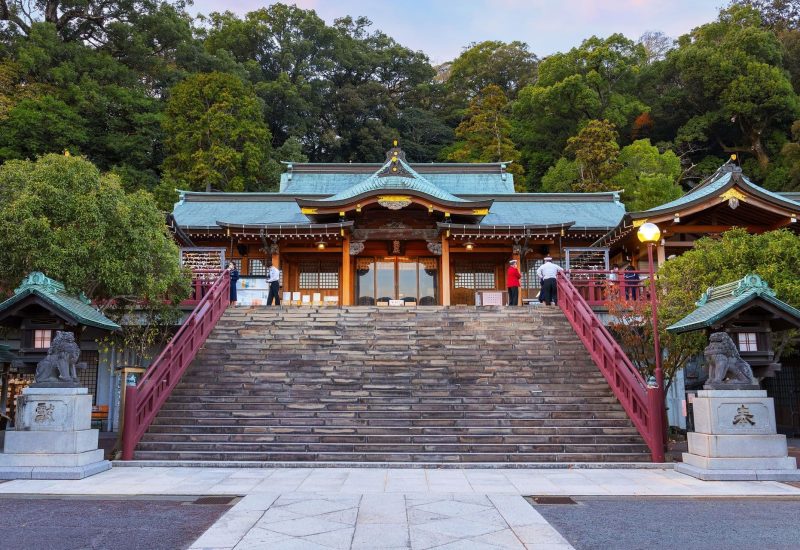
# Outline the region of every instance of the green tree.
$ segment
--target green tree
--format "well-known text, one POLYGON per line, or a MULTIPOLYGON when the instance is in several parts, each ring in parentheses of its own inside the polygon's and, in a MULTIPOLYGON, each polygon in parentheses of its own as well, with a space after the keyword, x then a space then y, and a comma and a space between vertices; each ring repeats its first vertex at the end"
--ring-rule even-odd
MULTIPOLYGON (((780 186, 785 190, 793 191, 800 190, 800 121, 795 121, 792 126, 792 135, 793 139, 785 144, 781 151, 782 161, 787 173, 787 183, 780 186)), ((770 186, 770 188, 775 188, 775 186, 770 186)))
POLYGON ((574 187, 577 187, 581 179, 580 169, 577 162, 562 156, 552 167, 551 166, 541 180, 541 191, 546 192, 572 192, 574 187))
POLYGON ((0 121, 0 160, 30 158, 49 152, 69 150, 77 153, 82 151, 88 140, 87 121, 62 101, 48 94, 34 99, 23 99, 10 109, 4 120, 0 121))
POLYGON ((484 89, 471 101, 467 118, 456 128, 456 135, 459 140, 454 148, 448 155, 447 159, 458 162, 514 162, 506 168, 515 176, 515 184, 518 188, 525 189, 521 180, 523 171, 522 166, 518 164, 519 154, 509 136, 511 125, 506 115, 508 101, 500 86, 490 85, 484 89))
POLYGON ((611 190, 614 186, 612 180, 622 167, 618 159, 620 150, 617 141, 617 134, 614 124, 606 120, 590 120, 576 135, 568 139, 565 152, 573 156, 576 163, 579 175, 578 181, 573 184, 573 190, 578 191, 590 192, 611 190))
POLYGON ((639 99, 638 81, 641 70, 648 62, 648 54, 643 45, 633 42, 618 33, 604 39, 593 37, 586 40, 580 46, 565 53, 557 53, 543 60, 538 67, 538 78, 536 83, 521 90, 514 106, 515 141, 519 144, 524 164, 534 187, 540 184, 538 180, 561 154, 570 136, 574 136, 588 120, 608 120, 620 129, 628 129, 636 117, 647 110, 647 105, 639 99))
MULTIPOLYGON (((668 261, 659 269, 658 277, 659 295, 659 318, 662 329, 681 319, 695 308, 695 302, 708 287, 720 285, 740 279, 749 273, 759 274, 776 292, 777 297, 795 307, 800 306, 800 279, 796 276, 800 271, 800 237, 788 230, 771 231, 761 234, 750 234, 744 229, 734 229, 723 234, 721 238, 703 238, 697 241, 694 248, 678 257, 668 261)), ((667 340, 661 344, 668 351, 672 340, 692 339, 692 335, 672 335, 663 331, 663 335, 667 340)), ((706 342, 702 337, 693 339, 693 352, 700 353, 706 342)), ((794 333, 788 332, 781 335, 778 345, 781 350, 787 344, 794 333)))
POLYGON ((117 169, 126 175, 126 185, 130 188, 153 188, 157 179, 161 157, 160 100, 155 89, 148 86, 142 73, 127 66, 104 48, 92 48, 78 41, 64 42, 50 23, 34 23, 27 36, 14 38, 11 45, 16 83, 11 90, 6 119, 0 118, 0 141, 4 158, 31 158, 35 155, 53 152, 61 153, 66 148, 85 155, 103 170, 117 169))
POLYGON ((688 118, 677 131, 677 143, 712 143, 728 153, 735 152, 751 154, 756 158, 761 168, 766 169, 770 161, 769 137, 776 128, 784 128, 800 114, 800 104, 782 65, 781 45, 772 30, 763 28, 759 13, 751 8, 735 6, 721 12, 717 21, 699 27, 690 34, 679 39, 679 47, 668 54, 667 62, 675 89, 680 90, 679 96, 673 97, 686 105, 688 118))
POLYGON ((624 189, 622 199, 629 211, 642 211, 670 201, 680 197, 683 193, 678 181, 682 172, 680 160, 671 149, 661 153, 658 148, 650 144, 650 139, 636 140, 631 144, 621 149, 618 160, 622 168, 613 178, 614 186, 618 189, 624 189))
POLYGON ((416 147, 427 160, 435 157, 441 140, 452 141, 452 131, 437 122, 440 109, 431 99, 441 92, 441 86, 433 83, 434 71, 425 55, 406 48, 382 32, 371 30, 371 22, 365 18, 342 17, 329 26, 313 11, 278 3, 247 14, 242 18, 228 12, 211 14, 204 42, 206 50, 216 55, 227 52, 246 69, 247 77, 264 103, 264 117, 270 126, 273 147, 278 147, 291 136, 300 137, 305 154, 315 161, 380 161, 393 137, 416 147), (429 114, 424 131, 417 131, 406 123, 410 119, 420 120, 420 109, 429 114))
POLYGON ((507 43, 500 41, 486 41, 471 44, 450 64, 447 87, 464 101, 468 100, 490 85, 498 85, 509 98, 514 99, 521 88, 535 81, 538 59, 528 48, 527 44, 517 41, 507 43))
POLYGON ((52 26, 65 41, 81 41, 93 44, 104 44, 108 39, 108 34, 117 28, 144 14, 150 14, 166 7, 174 7, 180 10, 186 3, 182 1, 170 3, 157 0, 32 0, 0 0, 0 21, 6 21, 15 32, 28 36, 37 23, 44 22, 52 26))
POLYGON ((270 150, 270 135, 261 115, 262 105, 251 86, 234 75, 219 73, 194 74, 172 88, 165 110, 164 124, 166 155, 164 162, 165 182, 161 185, 174 185, 190 190, 254 191, 267 189, 265 172, 270 150))
POLYGON ((188 290, 188 279, 180 268, 178 248, 167 232, 162 213, 156 207, 151 196, 145 192, 126 193, 115 176, 101 173, 94 165, 82 158, 51 154, 34 161, 9 161, 0 166, 0 288, 14 288, 27 273, 37 270, 63 282, 71 291, 84 293, 91 299, 115 301, 119 303, 183 298, 188 290))

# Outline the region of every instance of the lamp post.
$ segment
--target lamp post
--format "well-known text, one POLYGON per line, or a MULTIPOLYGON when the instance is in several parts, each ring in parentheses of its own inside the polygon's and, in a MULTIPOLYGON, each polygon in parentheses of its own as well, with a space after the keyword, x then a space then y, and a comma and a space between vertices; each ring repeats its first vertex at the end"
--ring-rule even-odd
MULTIPOLYGON (((637 236, 639 240, 647 245, 650 286, 651 317, 652 321, 655 359, 655 368, 656 390, 660 406, 660 422, 663 429, 665 419, 663 415, 664 411, 664 379, 662 367, 662 357, 658 325, 657 304, 657 297, 654 274, 653 248, 659 240, 661 236, 660 230, 657 225, 649 222, 644 224, 638 229, 637 236)), ((662 432, 666 437, 666 431, 662 432)))

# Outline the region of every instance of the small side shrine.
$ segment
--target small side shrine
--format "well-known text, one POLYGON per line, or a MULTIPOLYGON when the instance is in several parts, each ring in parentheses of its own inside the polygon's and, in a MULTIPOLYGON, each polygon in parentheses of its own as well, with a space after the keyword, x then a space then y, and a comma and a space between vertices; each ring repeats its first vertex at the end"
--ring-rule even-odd
POLYGON ((106 333, 118 330, 120 326, 98 311, 83 294, 75 295, 68 293, 63 284, 46 276, 40 272, 32 272, 24 279, 11 297, 0 304, 0 325, 19 329, 20 345, 17 353, 25 368, 29 370, 45 357, 56 331, 66 331, 74 333, 78 340, 94 340, 106 333))
POLYGON ((777 298, 774 290, 756 274, 749 274, 742 279, 708 289, 696 304, 698 308, 679 321, 667 328, 669 332, 677 334, 699 330, 703 330, 708 334, 721 331, 728 333, 738 349, 740 356, 753 368, 753 374, 756 379, 773 376, 776 371, 780 370, 781 365, 775 361, 775 356, 772 336, 774 332, 800 327, 800 311, 777 298))
POLYGON ((119 330, 119 326, 92 306, 89 300, 83 295, 74 295, 66 291, 63 284, 50 278, 39 272, 31 272, 21 283, 12 296, 0 304, 0 325, 12 328, 12 341, 18 344, 0 352, 0 364, 3 376, 0 403, 5 403, 5 409, 0 405, 0 412, 13 420, 15 399, 27 385, 32 382, 37 363, 44 359, 58 331, 73 333, 77 344, 92 342, 109 332, 119 330))
POLYGON ((757 379, 774 373, 781 366, 773 360, 772 331, 800 327, 800 311, 776 298, 775 293, 758 275, 750 274, 740 280, 708 289, 697 303, 697 309, 666 329, 674 334, 704 329, 709 334, 709 344, 703 352, 709 371, 709 379, 697 395, 688 397, 693 407, 694 431, 687 432, 688 450, 674 470, 704 480, 760 480, 799 481, 800 477, 795 458, 788 456, 786 436, 777 433, 774 399, 768 396, 765 390, 758 389, 757 379))
MULTIPOLYGON (((14 369, 18 371, 36 370, 34 383, 24 388, 15 398, 14 430, 5 430, 3 450, 0 454, 0 479, 80 479, 108 469, 112 466, 103 456, 103 450, 98 448, 98 430, 91 427, 93 397, 78 376, 77 370, 87 366, 80 362, 81 351, 79 344, 81 336, 93 338, 121 328, 93 307, 87 298, 67 293, 64 285, 34 271, 19 286, 12 297, 0 304, 0 323, 18 329, 21 343, 17 361, 10 357, 14 369)), ((8 399, 4 393, 2 401, 8 399)), ((4 378, 3 389, 7 386, 4 378)))

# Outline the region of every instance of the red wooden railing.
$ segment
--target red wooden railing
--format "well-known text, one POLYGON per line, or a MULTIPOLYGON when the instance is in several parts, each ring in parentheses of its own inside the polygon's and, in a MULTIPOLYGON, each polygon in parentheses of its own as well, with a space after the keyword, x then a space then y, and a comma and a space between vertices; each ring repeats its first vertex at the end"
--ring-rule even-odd
POLYGON ((614 286, 618 287, 620 296, 630 301, 649 301, 648 287, 646 281, 649 272, 643 271, 616 271, 594 270, 569 270, 568 275, 571 283, 590 306, 603 306, 609 298, 609 292, 614 286), (626 273, 630 278, 625 278, 626 273))
POLYGON ((211 287, 216 283, 220 273, 220 269, 197 269, 192 271, 191 293, 189 297, 181 302, 181 306, 196 306, 208 292, 211 287))
POLYGON ((557 279, 558 291, 558 304, 583 343, 587 351, 606 379, 631 420, 649 447, 653 462, 664 462, 664 440, 663 393, 657 388, 648 387, 644 379, 600 320, 594 313, 587 301, 573 283, 564 273, 560 272, 557 279))
POLYGON ((166 347, 153 362, 136 386, 126 388, 122 444, 122 460, 131 460, 136 446, 173 390, 229 304, 230 292, 230 276, 228 271, 216 271, 216 279, 207 289, 195 308, 166 347))

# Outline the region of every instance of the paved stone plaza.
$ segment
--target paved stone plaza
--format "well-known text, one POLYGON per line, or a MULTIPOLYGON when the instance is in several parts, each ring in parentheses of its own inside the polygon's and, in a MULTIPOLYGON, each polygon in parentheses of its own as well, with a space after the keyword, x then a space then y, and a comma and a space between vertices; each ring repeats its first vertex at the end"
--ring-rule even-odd
POLYGON ((800 488, 777 482, 705 482, 665 469, 462 469, 306 468, 267 469, 203 468, 145 468, 119 467, 80 481, 20 480, 0 484, 0 494, 81 495, 137 495, 239 495, 243 498, 190 546, 194 549, 220 549, 439 548, 505 548, 566 549, 571 547, 561 534, 522 497, 534 495, 611 496, 731 497, 800 498, 800 488))

